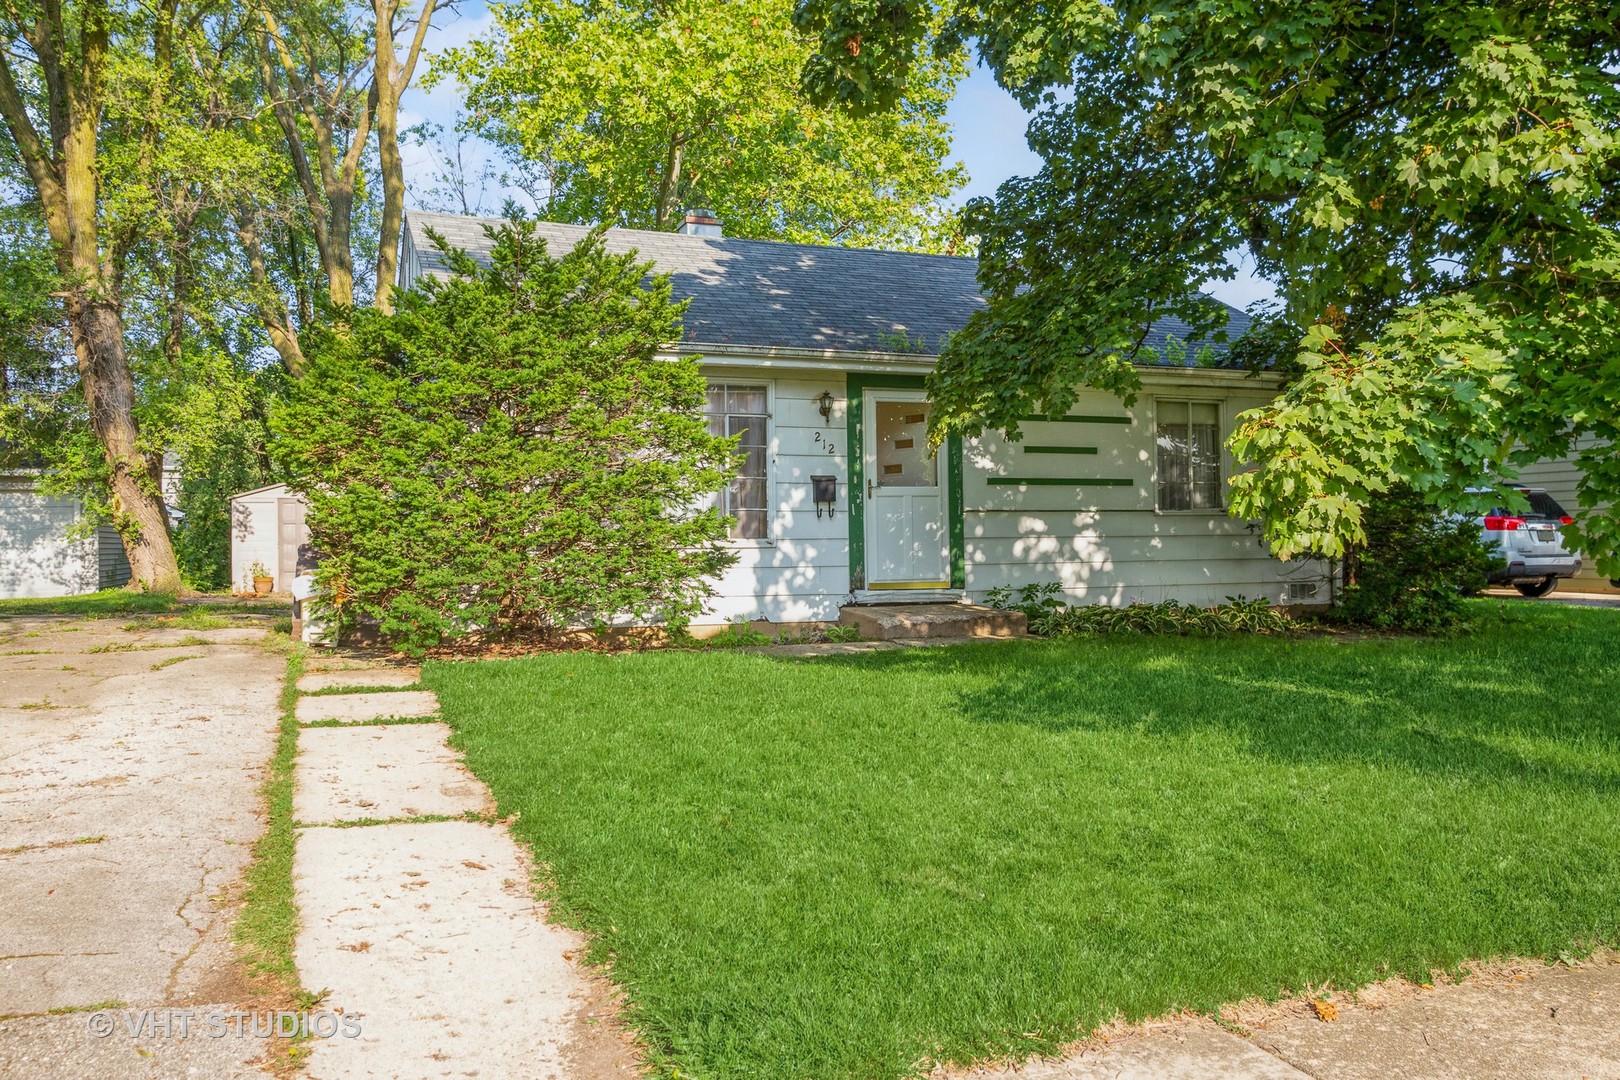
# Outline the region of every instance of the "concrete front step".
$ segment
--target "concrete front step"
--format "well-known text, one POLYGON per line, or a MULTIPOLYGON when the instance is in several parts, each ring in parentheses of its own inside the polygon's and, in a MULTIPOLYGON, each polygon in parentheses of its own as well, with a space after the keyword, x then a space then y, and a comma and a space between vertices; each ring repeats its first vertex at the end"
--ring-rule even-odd
POLYGON ((850 605, 841 609, 839 624, 858 628, 863 638, 877 640, 995 638, 1021 637, 1027 633, 1027 619, 1021 612, 1001 610, 970 604, 903 603, 876 605, 850 605))

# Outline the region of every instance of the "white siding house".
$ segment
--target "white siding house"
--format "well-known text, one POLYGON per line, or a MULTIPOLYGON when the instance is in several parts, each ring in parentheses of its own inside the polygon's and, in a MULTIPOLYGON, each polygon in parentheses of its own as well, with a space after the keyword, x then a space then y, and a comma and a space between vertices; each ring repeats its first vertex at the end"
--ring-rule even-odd
MULTIPOLYGON (((925 439, 929 406, 922 388, 939 342, 981 306, 974 260, 615 229, 604 240, 610 251, 634 250, 672 278, 676 299, 690 299, 682 339, 665 356, 696 355, 708 380, 711 429, 740 436, 749 453, 743 476, 719 497, 738 522, 732 542, 739 560, 716 584, 718 592, 701 624, 746 619, 792 624, 835 620, 844 605, 913 599, 982 599, 994 587, 1060 581, 1070 601, 1115 604, 1172 599, 1207 605, 1235 595, 1289 603, 1326 603, 1327 568, 1313 559, 1287 563, 1271 558, 1255 530, 1226 514, 1222 500, 1233 465, 1223 448, 1237 413, 1270 400, 1278 385, 1269 377, 1206 367, 1143 367, 1144 392, 1130 409, 1110 394, 1086 393, 1063 419, 1028 419, 1016 444, 995 435, 948 442, 931 456, 925 439), (818 506, 814 477, 832 478, 834 499, 818 506)), ((446 272, 426 229, 482 260, 492 246, 479 219, 413 212, 402 249, 401 283, 446 272)), ((539 232, 555 250, 573 245, 586 229, 541 222, 539 232)), ((1168 319, 1155 326, 1150 344, 1185 335, 1185 326, 1168 319)), ((1247 322, 1232 310, 1227 327, 1235 338, 1247 322)))
POLYGON ((0 474, 0 599, 71 596, 126 584, 132 574, 119 537, 111 526, 103 525, 86 537, 72 540, 69 529, 82 517, 83 507, 75 497, 45 495, 38 490, 38 470, 20 470, 0 474))

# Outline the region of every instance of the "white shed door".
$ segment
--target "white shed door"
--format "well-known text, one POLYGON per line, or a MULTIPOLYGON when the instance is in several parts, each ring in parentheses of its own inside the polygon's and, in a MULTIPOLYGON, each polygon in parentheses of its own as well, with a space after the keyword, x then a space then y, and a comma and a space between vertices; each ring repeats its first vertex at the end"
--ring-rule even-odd
POLYGON ((307 503, 300 499, 283 498, 277 500, 279 574, 276 586, 284 591, 290 590, 296 570, 298 548, 307 542, 309 534, 306 522, 307 503))

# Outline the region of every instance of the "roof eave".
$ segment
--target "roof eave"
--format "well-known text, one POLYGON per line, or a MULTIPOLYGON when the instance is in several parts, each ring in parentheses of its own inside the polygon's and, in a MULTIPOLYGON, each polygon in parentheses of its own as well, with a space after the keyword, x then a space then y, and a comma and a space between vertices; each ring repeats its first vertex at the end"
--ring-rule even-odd
MULTIPOLYGON (((937 364, 938 354, 901 353, 869 350, 807 349, 801 347, 753 346, 730 343, 683 342, 660 351, 660 357, 667 359, 696 355, 709 365, 718 366, 835 369, 859 372, 880 372, 891 371, 928 372, 937 364)), ((1284 377, 1276 372, 1254 372, 1244 369, 1135 364, 1144 385, 1180 384, 1233 385, 1243 383, 1274 389, 1282 385, 1284 377)))

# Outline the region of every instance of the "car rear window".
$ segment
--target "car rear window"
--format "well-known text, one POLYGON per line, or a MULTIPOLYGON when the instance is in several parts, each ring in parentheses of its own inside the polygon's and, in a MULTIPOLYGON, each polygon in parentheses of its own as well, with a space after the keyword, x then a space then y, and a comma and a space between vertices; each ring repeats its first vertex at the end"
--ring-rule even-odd
POLYGON ((1561 505, 1548 494, 1544 492, 1526 492, 1530 505, 1529 512, 1526 516, 1533 519, 1557 521, 1568 515, 1561 505))
MULTIPOLYGON (((1527 520, 1559 522, 1568 515, 1562 506, 1546 492, 1523 492, 1529 503, 1529 509, 1521 516, 1527 520)), ((1514 516, 1518 513, 1506 507, 1497 507, 1489 512, 1494 516, 1514 516)))

